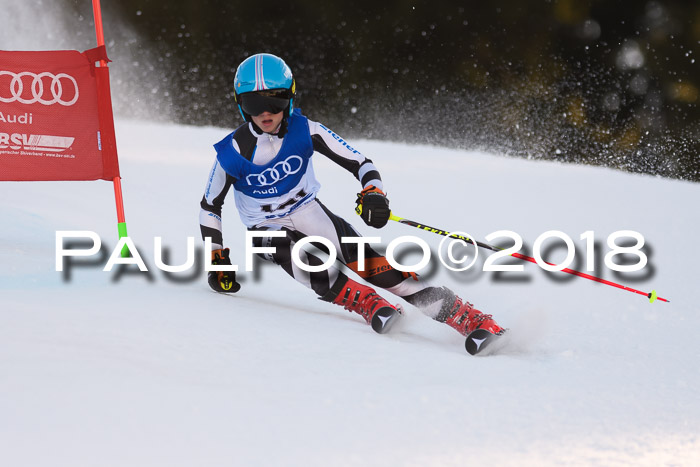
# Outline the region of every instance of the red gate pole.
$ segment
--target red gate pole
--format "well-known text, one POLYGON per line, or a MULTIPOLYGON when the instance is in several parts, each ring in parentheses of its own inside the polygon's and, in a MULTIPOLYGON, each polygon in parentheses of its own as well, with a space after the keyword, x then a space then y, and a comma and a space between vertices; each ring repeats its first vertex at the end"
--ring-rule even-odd
MULTIPOLYGON (((121 179, 119 175, 113 178, 118 225, 119 238, 127 237, 127 231, 124 211, 122 190, 121 185, 121 179)), ((98 47, 105 45, 100 0, 92 0, 95 25, 96 38, 98 47)), ((122 257, 127 257, 129 252, 126 244, 120 253, 122 257)), ((106 60, 100 60, 100 67, 108 68, 108 65, 106 60)), ((115 152, 116 150, 116 140, 115 142, 115 152)))

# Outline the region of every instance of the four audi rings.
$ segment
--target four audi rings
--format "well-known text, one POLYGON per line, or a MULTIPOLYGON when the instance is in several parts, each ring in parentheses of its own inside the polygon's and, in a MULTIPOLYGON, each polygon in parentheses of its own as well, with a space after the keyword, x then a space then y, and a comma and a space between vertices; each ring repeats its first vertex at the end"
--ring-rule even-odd
POLYGON ((78 85, 75 79, 71 76, 65 73, 54 74, 47 72, 37 74, 29 72, 25 72, 15 73, 7 71, 0 71, 0 76, 8 75, 12 77, 9 88, 10 88, 11 97, 3 97, 0 93, 0 102, 6 103, 19 102, 23 104, 30 104, 39 103, 45 105, 59 104, 65 106, 71 106, 77 102, 79 95, 78 85), (74 88, 74 96, 69 100, 63 100, 63 94, 64 90, 62 79, 65 79, 71 82, 74 88), (32 77, 31 86, 32 97, 28 99, 22 97, 24 89, 23 77, 32 77), (44 78, 51 78, 50 90, 52 99, 44 99, 44 78))
POLYGON ((299 171, 303 165, 303 159, 297 155, 293 155, 282 161, 278 162, 271 168, 266 169, 258 174, 251 174, 246 177, 249 185, 253 185, 251 178, 257 181, 257 186, 266 186, 271 185, 282 179, 299 171), (298 159, 298 167, 293 169, 289 161, 298 159), (285 173, 280 174, 278 167, 285 173))

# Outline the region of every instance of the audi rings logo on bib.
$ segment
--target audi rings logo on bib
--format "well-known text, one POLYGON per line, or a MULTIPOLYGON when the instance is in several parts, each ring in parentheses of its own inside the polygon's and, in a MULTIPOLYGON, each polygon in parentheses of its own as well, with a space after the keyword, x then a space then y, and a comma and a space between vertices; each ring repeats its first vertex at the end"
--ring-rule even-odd
POLYGON ((9 103, 18 102, 22 104, 33 104, 38 103, 47 106, 57 104, 64 106, 71 106, 75 104, 80 96, 77 82, 75 78, 65 73, 54 74, 47 72, 38 73, 26 72, 15 73, 8 71, 0 70, 0 102, 9 103))
POLYGON ((277 163, 272 167, 268 168, 257 174, 251 174, 246 177, 246 180, 250 186, 256 186, 261 187, 273 185, 279 181, 284 179, 290 175, 298 173, 301 169, 303 165, 303 159, 297 155, 291 155, 286 159, 277 163))

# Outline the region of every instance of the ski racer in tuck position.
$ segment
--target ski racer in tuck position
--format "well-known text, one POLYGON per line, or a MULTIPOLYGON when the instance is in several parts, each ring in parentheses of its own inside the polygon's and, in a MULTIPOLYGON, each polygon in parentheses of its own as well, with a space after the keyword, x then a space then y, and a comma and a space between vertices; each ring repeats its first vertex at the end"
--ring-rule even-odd
MULTIPOLYGON (((369 286, 351 279, 338 268, 332 267, 320 272, 307 272, 294 265, 291 252, 295 242, 307 236, 322 236, 334 244, 339 260, 366 282, 402 298, 435 320, 445 323, 466 336, 478 329, 500 336, 505 331, 488 314, 484 314, 446 287, 429 286, 414 273, 402 272, 390 266, 385 258, 366 244, 341 243, 341 237, 360 237, 359 233, 345 220, 331 212, 317 197, 320 187, 313 170, 312 155, 316 152, 328 158, 352 174, 363 187, 356 200, 361 217, 366 224, 377 229, 384 227, 389 220, 390 210, 379 171, 372 161, 350 146, 323 124, 310 120, 294 107, 295 83, 291 70, 283 60, 271 54, 256 54, 245 59, 238 67, 234 81, 234 97, 245 123, 214 146, 217 155, 201 202, 200 221, 202 236, 212 238, 212 264, 230 266, 229 249, 224 247, 222 231, 222 209, 227 192, 233 187, 235 201, 241 220, 249 230, 286 231, 286 237, 259 237, 254 239, 254 247, 275 247, 275 254, 260 254, 263 258, 281 266, 290 276, 312 290, 320 299, 343 307, 360 315, 379 333, 385 332, 403 311, 390 303, 369 286), (365 271, 358 270, 358 248, 364 248, 365 271)), ((240 289, 235 272, 209 271, 208 283, 216 292, 235 293, 240 289)), ((324 264, 321 259, 308 252, 301 255, 302 260, 311 266, 324 264)))

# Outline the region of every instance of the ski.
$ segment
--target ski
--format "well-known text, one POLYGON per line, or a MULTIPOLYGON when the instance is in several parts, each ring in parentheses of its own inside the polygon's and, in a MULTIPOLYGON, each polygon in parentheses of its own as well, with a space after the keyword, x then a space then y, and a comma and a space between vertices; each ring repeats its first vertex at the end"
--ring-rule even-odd
POLYGON ((389 307, 383 307, 376 311, 372 318, 371 323, 372 329, 379 334, 387 333, 401 317, 403 313, 403 309, 399 306, 395 308, 389 307))
POLYGON ((494 334, 485 329, 476 329, 468 335, 465 341, 465 347, 467 352, 471 355, 476 355, 488 348, 494 341, 496 341, 504 335, 502 334, 494 334))

